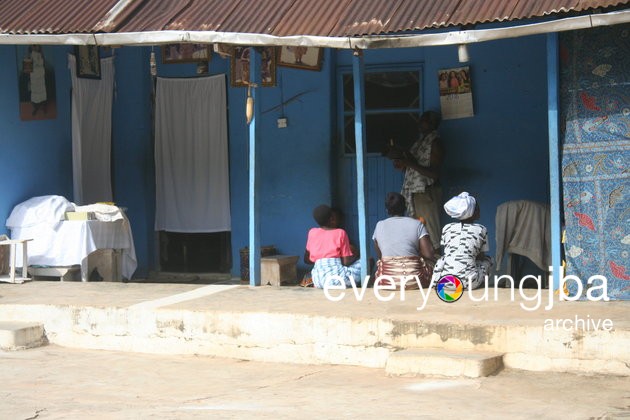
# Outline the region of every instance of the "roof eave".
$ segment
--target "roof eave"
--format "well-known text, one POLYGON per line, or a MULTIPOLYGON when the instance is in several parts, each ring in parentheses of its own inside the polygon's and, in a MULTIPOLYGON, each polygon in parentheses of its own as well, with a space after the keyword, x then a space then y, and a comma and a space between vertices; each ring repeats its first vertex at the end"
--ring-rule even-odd
POLYGON ((206 31, 157 31, 113 33, 67 34, 0 34, 0 44, 91 45, 95 44, 104 46, 123 45, 131 46, 156 45, 172 43, 216 43, 255 46, 300 46, 345 49, 372 49, 451 45, 474 43, 495 40, 613 25, 630 22, 630 9, 612 12, 571 17, 544 22, 490 29, 466 30, 439 33, 404 35, 400 34, 356 37, 335 37, 300 35, 282 37, 264 34, 206 31))

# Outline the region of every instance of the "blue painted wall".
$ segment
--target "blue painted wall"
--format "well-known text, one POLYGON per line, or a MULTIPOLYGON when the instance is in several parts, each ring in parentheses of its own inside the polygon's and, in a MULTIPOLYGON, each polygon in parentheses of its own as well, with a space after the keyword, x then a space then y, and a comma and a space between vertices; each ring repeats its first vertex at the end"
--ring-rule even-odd
POLYGON ((155 186, 151 111, 152 87, 149 66, 149 49, 142 47, 117 48, 114 53, 115 57, 116 79, 113 109, 112 151, 114 200, 118 206, 127 208, 127 215, 131 223, 138 265, 135 278, 146 278, 149 270, 155 267, 157 259, 156 236, 154 232, 155 186))
MULTIPOLYGON (((332 201, 332 178, 331 139, 334 133, 330 106, 334 68, 330 63, 331 51, 326 51, 323 68, 320 72, 278 67, 277 88, 262 88, 261 101, 262 122, 260 127, 261 189, 261 245, 275 245, 280 254, 302 255, 305 246, 307 230, 312 226, 312 210, 317 204, 332 201), (288 118, 288 128, 277 129, 277 119, 281 116, 288 118), (297 95, 301 95, 278 109, 277 106, 297 95)), ((234 261, 233 274, 239 274, 239 249, 248 245, 248 215, 247 126, 245 122, 246 88, 234 88, 229 95, 230 145, 230 170, 232 193, 232 240, 234 261)))
MULTIPOLYGON (((495 242, 495 214, 498 205, 508 200, 523 199, 549 202, 546 70, 546 46, 545 35, 475 44, 469 45, 470 63, 458 63, 456 46, 370 51, 365 52, 367 72, 372 67, 380 68, 388 63, 418 63, 424 70, 422 105, 424 109, 441 110, 437 78, 438 70, 469 65, 471 71, 474 109, 474 117, 442 121, 440 131, 446 152, 441 178, 444 201, 462 191, 468 191, 479 200, 482 215, 479 222, 488 227, 491 252, 494 256, 495 242)), ((390 189, 399 192, 401 184, 391 170, 391 164, 384 158, 373 156, 368 167, 368 177, 374 182, 384 181, 390 189)), ((385 189, 375 187, 371 189, 379 195, 368 199, 382 208, 385 189)), ((351 52, 341 51, 338 60, 341 67, 351 64, 351 52)), ((354 175, 346 167, 355 163, 350 159, 342 173, 348 177, 354 175)), ((356 201, 352 200, 346 212, 350 215, 355 212, 356 201)), ((352 199, 352 190, 348 186, 339 188, 339 194, 350 193, 352 199)), ((378 218, 370 219, 370 228, 372 232, 378 218)), ((451 219, 443 213, 442 224, 449 223, 451 219)), ((383 209, 379 217, 386 217, 383 209)), ((356 182, 350 178, 348 185, 356 182)))
MULTIPOLYGON (((261 237, 263 245, 275 245, 279 253, 302 254, 305 243, 306 233, 312 224, 311 209, 320 202, 331 202, 331 139, 333 127, 329 103, 332 93, 332 82, 334 67, 329 64, 331 52, 326 51, 322 72, 304 71, 278 66, 276 87, 261 87, 260 104, 263 115, 260 128, 261 188, 261 237), (288 128, 277 128, 277 119, 281 116, 288 118, 288 128)), ((137 204, 137 215, 130 214, 138 252, 138 243, 147 243, 147 259, 138 256, 141 267, 153 269, 157 266, 156 237, 153 231, 154 203, 154 171, 150 125, 145 126, 148 102, 151 86, 148 80, 150 48, 124 48, 117 52, 117 74, 125 73, 130 80, 125 80, 118 86, 116 124, 121 126, 115 140, 117 158, 127 162, 116 166, 116 191, 137 204), (138 217, 143 223, 141 229, 136 227, 138 217)), ((245 106, 247 89, 243 87, 229 87, 230 60, 214 54, 209 66, 209 74, 225 74, 228 87, 229 154, 231 197, 233 275, 240 274, 240 249, 248 245, 248 127, 245 121, 245 106)), ((156 48, 159 77, 196 77, 196 64, 161 64, 160 50, 156 48)))
MULTIPOLYGON (((477 44, 469 46, 475 116, 471 118, 443 121, 441 132, 446 141, 447 155, 443 169, 444 199, 465 190, 478 198, 482 214, 480 222, 488 228, 492 255, 495 248, 495 216, 497 206, 505 201, 525 199, 549 203, 549 178, 546 69, 546 36, 537 36, 477 44)), ((437 67, 434 63, 441 57, 449 59, 448 66, 458 66, 455 47, 435 50, 436 57, 427 58, 427 75, 437 75, 437 67)), ((427 101, 430 106, 439 102, 437 86, 427 87, 427 101)), ((444 215, 443 223, 451 222, 448 216, 444 215)))
MULTIPOLYGON (((442 134, 447 141, 447 158, 443 170, 445 199, 462 191, 467 191, 478 198, 482 214, 480 222, 487 227, 492 255, 495 248, 495 214, 498 205, 508 200, 529 200, 549 202, 549 162, 547 121, 546 42, 545 35, 477 44, 469 47, 475 114, 473 118, 445 121, 442 127, 442 134)), ((446 53, 456 60, 455 52, 453 48, 446 53)), ((437 74, 432 68, 427 74, 437 74)), ((445 216, 444 222, 450 222, 449 217, 445 216)))
POLYGON ((18 63, 15 46, 1 45, 0 50, 0 144, 0 226, 0 233, 8 233, 5 227, 5 222, 14 206, 31 197, 43 195, 61 195, 67 197, 72 197, 72 165, 71 142, 70 101, 70 79, 67 67, 67 52, 71 50, 67 47, 45 46, 43 51, 47 62, 55 68, 57 115, 55 119, 35 121, 21 121, 19 113, 18 71, 18 63))
MULTIPOLYGON (((55 119, 36 121, 21 121, 19 116, 18 91, 18 66, 15 46, 0 46, 0 58, 4 65, 0 66, 0 132, 0 163, 4 175, 0 179, 0 232, 7 233, 4 223, 15 205, 31 197, 43 195, 61 195, 73 201, 71 120, 70 107, 71 83, 67 63, 67 54, 72 51, 72 47, 60 46, 43 46, 46 59, 55 68, 57 115, 55 119)), ((113 147, 114 198, 118 205, 127 207, 132 226, 139 265, 137 275, 144 276, 154 260, 153 225, 153 164, 150 125, 150 79, 148 75, 148 51, 141 48, 124 48, 116 50, 116 92, 113 108, 113 147)))
MULTIPOLYGON (((546 201, 548 197, 547 127, 546 122, 545 45, 544 36, 491 42, 470 46, 475 116, 467 119, 444 121, 440 130, 448 148, 443 177, 445 196, 465 189, 478 196, 483 214, 481 222, 490 228, 492 239, 496 205, 511 199, 530 199, 546 201)), ((333 146, 337 132, 335 111, 336 97, 335 79, 338 66, 350 65, 350 52, 327 50, 320 72, 278 67, 276 87, 262 88, 261 107, 263 113, 260 132, 261 163, 261 240, 263 245, 274 244, 281 253, 299 255, 303 253, 307 230, 314 225, 310 212, 317 204, 334 201, 338 152, 333 146), (288 128, 278 129, 275 120, 281 116, 288 118, 288 128), (298 94, 303 94, 281 108, 277 106, 298 94)), ((0 164, 7 169, 0 178, 0 220, 5 221, 14 205, 34 195, 57 194, 72 198, 70 111, 70 83, 66 61, 67 47, 52 47, 57 79, 58 116, 55 120, 39 122, 21 122, 18 115, 15 46, 0 46, 0 89, 0 164)), ((113 119, 114 192, 117 204, 126 207, 132 224, 139 264, 136 276, 141 278, 157 266, 157 249, 154 222, 154 172, 149 65, 150 47, 125 47, 116 50, 116 90, 113 119)), ((248 144, 245 111, 246 88, 228 88, 228 98, 233 274, 238 276, 240 268, 239 250, 248 245, 248 144)), ((458 67, 456 46, 366 52, 366 64, 420 62, 424 69, 424 108, 439 108, 437 69, 458 67)), ((156 48, 159 77, 193 77, 196 69, 194 64, 161 64, 160 51, 156 48)), ((229 61, 214 54, 209 69, 211 74, 225 73, 229 84, 229 61)), ((381 204, 383 197, 371 197, 373 207, 381 204)))

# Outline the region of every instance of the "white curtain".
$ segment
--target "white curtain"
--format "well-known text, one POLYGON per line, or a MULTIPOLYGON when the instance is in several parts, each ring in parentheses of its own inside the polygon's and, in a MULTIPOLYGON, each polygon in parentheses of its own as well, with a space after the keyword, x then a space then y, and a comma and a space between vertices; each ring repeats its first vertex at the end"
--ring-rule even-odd
POLYGON ((209 77, 180 79, 158 78, 157 82, 155 123, 156 127, 155 152, 156 172, 156 216, 155 229, 176 232, 216 232, 231 230, 229 193, 226 96, 225 75, 218 75, 209 77))
POLYGON ((94 79, 78 78, 76 74, 76 63, 74 55, 69 55, 68 61, 72 84, 72 126, 74 203, 81 205, 104 201, 112 201, 111 172, 111 156, 112 108, 114 85, 114 57, 101 59, 101 79, 94 79))

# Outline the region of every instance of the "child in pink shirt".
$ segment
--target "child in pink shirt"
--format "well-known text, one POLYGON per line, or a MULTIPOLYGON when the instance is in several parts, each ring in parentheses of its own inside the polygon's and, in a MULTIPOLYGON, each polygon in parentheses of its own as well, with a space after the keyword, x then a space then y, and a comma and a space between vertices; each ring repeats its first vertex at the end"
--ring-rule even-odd
POLYGON ((357 255, 353 254, 347 234, 343 229, 337 228, 337 222, 335 214, 328 205, 320 205, 313 211, 313 217, 320 227, 309 230, 304 258, 305 263, 315 265, 311 272, 314 286, 318 288, 323 288, 327 281, 329 285, 339 285, 343 282, 347 287, 351 287, 353 279, 357 286, 361 281, 361 271, 360 262, 357 255))

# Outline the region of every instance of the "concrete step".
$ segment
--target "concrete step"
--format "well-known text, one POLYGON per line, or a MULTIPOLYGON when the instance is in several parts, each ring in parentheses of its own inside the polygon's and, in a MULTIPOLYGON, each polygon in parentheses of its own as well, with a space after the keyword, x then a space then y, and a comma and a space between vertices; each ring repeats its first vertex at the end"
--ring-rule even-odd
POLYGON ((43 325, 38 323, 10 322, 0 322, 0 350, 10 351, 19 350, 41 346, 47 343, 43 325))
POLYGON ((503 355, 498 353, 472 352, 457 352, 440 349, 407 349, 391 353, 386 363, 386 374, 400 376, 433 375, 452 377, 466 377, 475 378, 488 376, 497 372, 503 367, 503 355))

